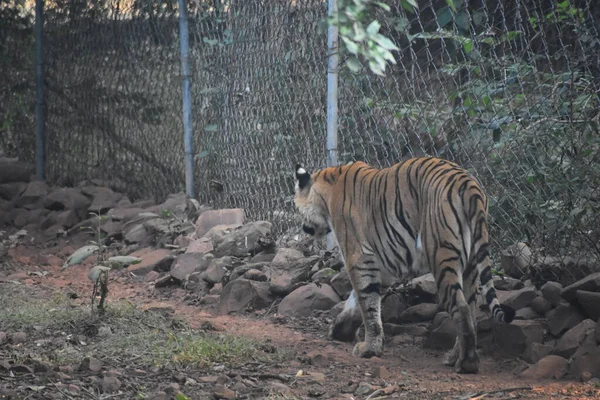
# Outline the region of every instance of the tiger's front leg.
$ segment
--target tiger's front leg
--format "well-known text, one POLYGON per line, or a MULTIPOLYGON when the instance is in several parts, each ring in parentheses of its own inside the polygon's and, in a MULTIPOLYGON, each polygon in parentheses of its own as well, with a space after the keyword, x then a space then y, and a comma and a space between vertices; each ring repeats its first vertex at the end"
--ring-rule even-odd
POLYGON ((353 350, 353 355, 358 357, 367 358, 375 356, 380 356, 383 352, 383 342, 384 338, 383 329, 381 318, 381 296, 382 292, 381 271, 379 267, 373 259, 364 256, 361 260, 350 268, 349 274, 365 328, 365 341, 357 343, 353 350))

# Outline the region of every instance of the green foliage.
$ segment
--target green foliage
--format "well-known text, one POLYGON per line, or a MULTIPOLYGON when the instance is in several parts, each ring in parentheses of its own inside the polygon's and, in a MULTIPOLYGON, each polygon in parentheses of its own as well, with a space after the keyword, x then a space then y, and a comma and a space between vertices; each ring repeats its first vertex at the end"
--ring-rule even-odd
MULTIPOLYGON (((448 151, 466 163, 474 164, 480 176, 488 185, 491 215, 496 230, 493 235, 506 244, 525 237, 548 254, 555 253, 564 255, 574 251, 582 251, 597 242, 600 232, 595 221, 600 210, 597 189, 600 184, 600 139, 595 78, 585 67, 563 71, 545 67, 544 55, 532 55, 530 60, 508 54, 497 56, 505 46, 517 46, 523 31, 509 31, 490 35, 485 32, 477 33, 461 22, 460 13, 469 11, 456 2, 436 12, 441 28, 435 32, 423 32, 408 36, 410 40, 443 41, 448 45, 456 45, 450 61, 440 67, 443 74, 457 83, 447 94, 454 107, 441 112, 438 104, 418 108, 420 117, 434 112, 439 121, 430 121, 435 131, 450 120, 457 130, 449 140, 448 151)), ((534 29, 548 29, 548 24, 560 24, 571 27, 584 48, 591 34, 582 22, 583 12, 565 1, 558 4, 555 11, 531 22, 534 29)))
MULTIPOLYGON (((392 52, 399 50, 395 43, 380 32, 382 24, 374 16, 374 7, 389 12, 391 7, 382 2, 367 0, 338 0, 338 13, 333 13, 328 19, 328 23, 339 28, 340 43, 349 55, 345 65, 353 72, 359 72, 363 67, 363 59, 373 73, 383 76, 388 62, 397 64, 392 52)), ((402 6, 409 10, 417 6, 415 0, 401 0, 402 6)))

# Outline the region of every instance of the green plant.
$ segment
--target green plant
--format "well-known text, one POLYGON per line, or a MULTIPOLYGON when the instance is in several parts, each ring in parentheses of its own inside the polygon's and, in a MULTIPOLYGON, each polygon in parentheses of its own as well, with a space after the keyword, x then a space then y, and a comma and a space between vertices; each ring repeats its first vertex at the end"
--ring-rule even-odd
MULTIPOLYGON (((375 17, 376 8, 390 13, 391 7, 383 2, 368 0, 338 0, 338 10, 328 17, 328 24, 339 27, 340 44, 350 55, 346 62, 347 67, 353 72, 358 72, 363 68, 361 57, 373 73, 383 76, 386 69, 387 62, 397 63, 391 51, 398 51, 399 49, 394 42, 380 32, 382 24, 375 17)), ((402 7, 411 12, 418 6, 415 0, 401 0, 402 7)))

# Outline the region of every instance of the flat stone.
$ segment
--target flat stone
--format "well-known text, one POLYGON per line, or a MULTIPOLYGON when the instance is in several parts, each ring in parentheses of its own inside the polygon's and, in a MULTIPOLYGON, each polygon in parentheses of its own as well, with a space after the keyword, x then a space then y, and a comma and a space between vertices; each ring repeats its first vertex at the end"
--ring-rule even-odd
POLYGON ((533 365, 528 368, 520 374, 521 378, 538 380, 545 379, 560 379, 565 376, 568 371, 569 365, 568 360, 562 357, 554 355, 548 355, 533 365))
POLYGON ((600 292, 592 292, 581 290, 577 290, 576 295, 577 301, 588 317, 597 322, 600 318, 600 292))

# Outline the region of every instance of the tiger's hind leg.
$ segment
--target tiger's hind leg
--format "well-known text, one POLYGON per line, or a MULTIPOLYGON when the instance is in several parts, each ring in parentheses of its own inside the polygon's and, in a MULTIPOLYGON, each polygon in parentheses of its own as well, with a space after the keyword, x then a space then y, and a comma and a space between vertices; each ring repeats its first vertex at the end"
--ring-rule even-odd
MULTIPOLYGON (((476 317, 476 310, 479 279, 479 270, 476 268, 467 268, 463 273, 463 293, 468 305, 469 305, 472 322, 476 331, 477 324, 476 317)), ((454 347, 444 357, 444 364, 450 366, 455 366, 460 354, 460 338, 457 336, 454 347)), ((472 363, 471 369, 475 369, 475 373, 479 369, 475 364, 479 364, 479 358, 475 350, 475 356, 472 363)))
POLYGON ((345 342, 351 342, 355 340, 359 328, 362 323, 362 316, 358 304, 355 292, 353 289, 345 303, 343 311, 337 315, 329 330, 329 339, 345 342))
POLYGON ((472 308, 465 297, 466 292, 471 296, 470 290, 463 291, 462 285, 463 281, 462 276, 458 276, 454 268, 446 267, 442 267, 440 273, 446 276, 438 276, 438 291, 441 295, 440 300, 442 306, 454 320, 457 328, 457 337, 454 348, 445 356, 444 361, 445 364, 454 366, 456 371, 460 373, 477 373, 479 369, 479 357, 477 351, 476 332, 475 327, 474 314, 472 308))
POLYGON ((361 313, 365 329, 365 340, 356 344, 353 350, 353 355, 358 357, 367 358, 375 356, 380 356, 383 352, 383 341, 384 337, 381 316, 381 295, 382 291, 381 272, 375 261, 370 258, 363 258, 349 270, 350 277, 361 313))

